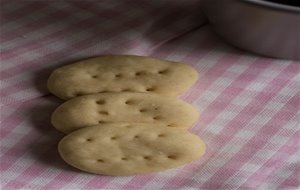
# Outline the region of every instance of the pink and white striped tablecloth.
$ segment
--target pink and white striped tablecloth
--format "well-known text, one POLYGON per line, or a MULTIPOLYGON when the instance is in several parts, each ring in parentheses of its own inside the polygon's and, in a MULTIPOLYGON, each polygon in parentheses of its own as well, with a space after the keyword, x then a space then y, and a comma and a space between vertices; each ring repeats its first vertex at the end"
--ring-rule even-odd
POLYGON ((214 34, 201 13, 201 6, 199 0, 180 1, 180 0, 153 1, 137 0, 66 0, 62 1, 46 0, 42 1, 34 0, 1 0, 0 10, 1 38, 1 156, 1 190, 20 189, 119 189, 137 190, 142 189, 152 190, 163 189, 193 189, 214 190, 218 189, 265 190, 290 190, 300 189, 300 111, 300 62, 266 58, 240 51, 225 44, 214 34), (51 112, 62 102, 47 92, 45 82, 50 72, 55 68, 74 61, 103 54, 129 54, 144 55, 182 62, 194 66, 202 75, 193 88, 180 97, 202 110, 202 115, 190 131, 200 136, 207 143, 207 151, 204 157, 190 164, 163 172, 147 175, 123 177, 114 177, 88 174, 72 168, 62 161, 57 152, 57 143, 63 136, 50 125, 49 119, 51 112))

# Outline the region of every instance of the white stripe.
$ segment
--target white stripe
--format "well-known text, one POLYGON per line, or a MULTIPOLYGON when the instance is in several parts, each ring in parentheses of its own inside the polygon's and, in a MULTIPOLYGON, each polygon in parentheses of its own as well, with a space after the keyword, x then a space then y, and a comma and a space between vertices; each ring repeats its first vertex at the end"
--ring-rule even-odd
MULTIPOLYGON (((31 50, 26 52, 26 54, 21 54, 13 57, 5 61, 8 61, 13 64, 4 64, 7 66, 3 68, 0 68, 4 71, 19 64, 21 59, 22 60, 27 59, 26 61, 35 61, 52 53, 56 53, 65 50, 65 46, 61 47, 51 48, 49 49, 53 51, 48 50, 46 55, 45 52, 41 52, 41 48, 43 49, 49 47, 53 44, 57 43, 57 41, 51 41, 51 42, 46 45, 48 46, 43 46, 37 49, 31 50), (33 56, 32 54, 36 52, 37 54, 33 56)), ((67 39, 65 39, 69 41, 68 47, 70 47, 79 42, 83 42, 86 39, 88 39, 95 35, 89 32, 94 28, 88 28, 88 29, 80 31, 80 33, 73 33, 69 34, 67 39)), ((136 39, 136 35, 131 35, 127 36, 129 31, 129 34, 131 29, 129 29, 124 32, 124 31, 118 35, 105 39, 102 40, 104 41, 100 41, 100 46, 102 42, 106 43, 109 39, 110 45, 108 46, 102 46, 103 48, 102 52, 103 51, 109 50, 111 47, 115 46, 114 41, 114 40, 118 40, 119 43, 123 43, 125 39, 125 41, 133 39, 136 39)), ((82 54, 86 55, 86 52, 90 52, 90 50, 97 46, 99 47, 99 43, 96 44, 85 49, 74 49, 74 54, 79 51, 81 55, 82 54)), ((102 22, 101 24, 107 24, 103 22, 102 22)), ((66 40, 65 43, 67 43, 66 40)))
POLYGON ((175 176, 179 173, 185 172, 181 170, 182 167, 180 167, 178 168, 171 169, 163 172, 161 172, 155 175, 155 177, 148 182, 143 186, 143 189, 153 190, 154 189, 161 189, 168 183, 169 179, 170 179, 175 176))
POLYGON ((246 89, 245 87, 245 90, 254 91, 255 92, 259 92, 264 89, 265 85, 265 83, 257 82, 253 81, 255 82, 252 82, 249 86, 248 85, 246 89))
POLYGON ((48 177, 43 177, 43 176, 41 173, 40 176, 35 176, 33 180, 28 182, 27 181, 28 185, 33 185, 37 186, 41 188, 46 184, 50 182, 52 179, 53 177, 54 179, 55 175, 52 176, 52 178, 48 177))
MULTIPOLYGON (((15 48, 22 46, 31 42, 42 40, 46 37, 55 33, 62 31, 79 22, 92 17, 88 16, 90 15, 77 13, 73 16, 71 16, 65 19, 61 19, 56 21, 55 23, 51 23, 50 25, 46 25, 45 27, 41 27, 34 30, 29 33, 23 35, 21 39, 10 40, 10 41, 3 43, 2 48, 0 48, 4 51, 10 51, 14 49, 15 48)), ((104 21, 99 20, 102 22, 104 21)), ((46 15, 44 16, 49 16, 47 15, 46 15)))
POLYGON ((238 114, 239 113, 234 110, 227 110, 229 111, 224 111, 219 114, 217 119, 219 119, 223 120, 224 123, 224 120, 230 120, 237 116, 238 114))
POLYGON ((126 184, 132 179, 135 177, 116 177, 118 178, 113 178, 113 179, 108 182, 110 183, 108 183, 103 187, 101 188, 108 189, 113 189, 120 188, 126 184))
MULTIPOLYGON (((254 164, 250 162, 248 162, 242 166, 239 170, 241 171, 239 172, 245 172, 254 173, 252 172, 256 171, 261 168, 261 165, 256 164, 256 163, 254 164)), ((229 178, 225 183, 226 185, 228 180, 229 181, 229 178)), ((244 179, 241 179, 242 182, 244 179)), ((237 176, 236 174, 235 177, 237 176)), ((231 182, 230 184, 232 184, 231 182)))
POLYGON ((242 139, 250 139, 256 135, 256 131, 246 130, 241 130, 239 131, 235 134, 233 135, 236 137, 238 137, 242 139))
POLYGON ((95 174, 89 174, 81 172, 80 174, 76 175, 74 179, 63 187, 63 189, 71 189, 69 190, 81 189, 83 190, 84 188, 90 180, 93 180, 97 178, 98 176, 93 175, 95 174))
MULTIPOLYGON (((222 149, 218 151, 216 155, 215 154, 213 159, 212 157, 209 162, 203 167, 203 172, 208 168, 214 168, 214 164, 215 160, 220 159, 224 159, 227 161, 228 161, 236 154, 233 154, 227 158, 220 157, 218 156, 224 153, 224 152, 228 152, 233 146, 237 146, 235 144, 235 138, 233 138, 228 142, 226 142, 226 144, 222 149)), ((212 138, 211 139, 210 141, 205 140, 205 136, 209 134, 210 133, 214 133, 214 129, 213 127, 209 127, 207 126, 203 136, 204 141, 206 142, 208 146, 213 142, 210 142, 216 139, 212 138)), ((215 173, 211 171, 209 172, 204 174, 204 178, 203 175, 203 173, 200 173, 200 177, 199 175, 196 175, 192 178, 197 178, 199 177, 203 181, 209 180, 214 174, 215 173)), ((239 146, 241 149, 249 140, 250 139, 245 139, 244 143, 239 143, 238 147, 239 146)), ((258 126, 254 129, 253 127, 253 130, 257 131, 264 126, 258 126)), ((260 113, 259 113, 250 121, 255 120, 256 120, 257 117, 260 117, 260 113)), ((269 81, 265 81, 267 86, 267 82, 271 81, 273 79, 271 78, 270 77, 269 81)), ((278 71, 277 75, 273 77, 276 77, 282 71, 278 71)), ((243 96, 244 91, 238 96, 243 96)), ((272 116, 269 116, 268 120, 270 120, 272 116)), ((223 124, 224 127, 230 120, 228 122, 223 124)), ((236 112, 240 112, 240 110, 235 110, 236 112)), ((272 101, 271 100, 268 104, 272 103, 272 101)), ((231 178, 236 177, 234 176, 230 178, 233 179, 231 178)), ((219 168, 215 168, 216 170, 219 168)), ((226 111, 226 110, 227 109, 223 110, 226 111)), ((215 117, 218 118, 218 116, 215 117)), ((268 71, 263 71, 266 72, 268 71)))
MULTIPOLYGON (((66 4, 65 2, 61 1, 59 2, 57 2, 50 5, 52 6, 48 6, 41 8, 43 9, 37 9, 31 12, 31 13, 24 16, 21 16, 16 19, 13 20, 13 22, 7 22, 4 27, 1 28, 1 33, 5 33, 12 32, 15 30, 18 30, 28 24, 33 22, 33 21, 42 19, 47 16, 50 15, 58 10, 62 10, 66 9, 66 10, 71 8, 70 4, 66 4)), ((11 12, 14 12, 10 10, 8 10, 11 12)))
MULTIPOLYGON (((16 159, 14 163, 9 169, 9 171, 15 171, 15 173, 16 175, 10 177, 11 182, 12 181, 19 177, 26 169, 34 164, 35 161, 36 163, 36 159, 33 154, 29 151, 27 151, 25 150, 24 154, 20 157, 16 159), (23 167, 20 167, 21 166, 23 167)), ((60 169, 52 167, 50 167, 39 176, 41 176, 44 174, 48 172, 50 174, 59 173, 60 171, 60 169)), ((30 130, 26 132, 28 133, 23 133, 23 136, 20 138, 22 138, 29 133, 33 132, 30 130)), ((15 140, 15 143, 11 143, 12 145, 11 147, 18 143, 21 140, 15 140)), ((22 124, 15 128, 15 129, 24 127, 22 125, 22 124)), ((41 139, 49 138, 45 136, 45 137, 41 139)), ((8 136, 5 138, 9 138, 9 134, 8 136)), ((28 124, 24 126, 29 126, 28 124)), ((4 153, 5 155, 5 152, 4 153)))
MULTIPOLYGON (((250 167, 253 169, 251 170, 253 174, 257 172, 270 158, 274 157, 274 156, 278 151, 281 147, 283 145, 291 138, 289 138, 281 139, 281 140, 279 144, 281 145, 279 146, 277 146, 275 150, 273 148, 272 150, 272 154, 268 155, 268 157, 266 157, 266 154, 260 162, 260 164, 255 167, 250 167), (263 160, 265 161, 262 161, 263 160)), ((234 176, 232 176, 224 182, 224 186, 226 184, 230 184, 232 183, 231 180, 234 180, 235 177, 239 175, 239 173, 245 171, 246 168, 248 168, 247 164, 251 164, 252 161, 253 163, 253 158, 255 158, 254 159, 262 154, 256 154, 252 156, 254 157, 252 158, 240 168, 240 172, 239 170, 234 176)), ((277 139, 280 137, 280 134, 283 130, 284 132, 284 125, 279 132, 270 139, 270 141, 274 141, 272 140, 277 139)), ((264 147, 260 148, 263 150, 268 150, 268 142, 264 147)), ((247 180, 246 178, 240 180, 240 185, 241 185, 247 180)), ((285 124, 288 125, 289 125, 289 123, 285 124)), ((269 151, 268 151, 269 153, 271 152, 269 151)), ((278 141, 277 142, 278 144, 278 141)))
MULTIPOLYGON (((43 65, 45 66, 33 68, 29 70, 9 78, 10 79, 6 79, 6 81, 14 81, 9 83, 11 85, 17 84, 20 82, 28 80, 32 78, 33 77, 32 73, 36 71, 37 69, 39 70, 43 68, 41 67, 47 67, 47 65, 43 65)), ((49 53, 56 52, 58 52, 59 49, 63 50, 65 48, 64 45, 59 42, 55 42, 52 44, 47 45, 48 51, 51 50, 49 53)), ((114 42, 113 44, 114 41, 118 41, 122 43, 123 40, 132 40, 137 36, 127 36, 131 38, 129 38, 120 40, 121 39, 111 39, 111 44, 106 46, 104 46, 102 47, 106 49, 102 50, 105 51, 109 49, 113 46, 114 42)), ((22 58, 22 60, 26 61, 37 60, 41 57, 46 55, 41 55, 40 53, 36 53, 34 54, 30 54, 30 59, 29 56, 27 57, 22 58)), ((23 89, 25 90, 20 90, 15 94, 20 94, 18 95, 10 95, 10 97, 15 96, 19 99, 18 96, 22 98, 21 99, 25 99, 23 98, 22 97, 24 92, 29 90, 30 91, 36 91, 38 94, 39 92, 34 89, 23 89)), ((81 54, 85 52, 88 52, 89 50, 95 48, 93 47, 100 45, 98 44, 93 45, 95 46, 90 47, 87 49, 80 51, 82 50, 76 50, 81 52, 81 54)), ((82 39, 83 38, 78 38, 77 41, 81 41, 82 39)), ((73 43, 76 43, 76 40, 73 40, 73 43)), ((2 88, 4 88, 8 85, 6 85, 2 88)), ((4 83, 7 84, 7 83, 8 82, 4 83)), ((124 35, 126 34, 121 34, 124 35)), ((121 37, 123 36, 118 36, 121 37)))
MULTIPOLYGON (((22 138, 27 134, 29 133, 27 132, 33 130, 32 129, 31 127, 31 130, 27 130, 27 131, 25 129, 30 127, 25 125, 24 126, 25 121, 23 121, 9 133, 7 135, 4 140, 6 139, 12 139, 14 140, 8 143, 9 144, 9 148, 12 148, 14 146, 19 142, 21 138, 22 138), (27 133, 24 132, 26 131, 27 133), (21 128, 21 132, 20 130, 21 128), (17 134, 19 135, 16 135, 17 134)), ((9 152, 9 149, 6 151, 1 151, 0 155, 5 155, 8 150, 9 152)), ((1 144, 2 142, 3 140, 1 140, 1 144)))
POLYGON ((300 165, 300 156, 299 154, 295 154, 291 156, 290 156, 285 166, 284 165, 281 169, 277 169, 276 172, 272 173, 273 174, 269 177, 267 179, 260 187, 260 189, 277 189, 280 184, 285 180, 293 176, 290 175, 293 175, 293 171, 291 169, 290 171, 288 166, 292 163, 299 163, 300 165))

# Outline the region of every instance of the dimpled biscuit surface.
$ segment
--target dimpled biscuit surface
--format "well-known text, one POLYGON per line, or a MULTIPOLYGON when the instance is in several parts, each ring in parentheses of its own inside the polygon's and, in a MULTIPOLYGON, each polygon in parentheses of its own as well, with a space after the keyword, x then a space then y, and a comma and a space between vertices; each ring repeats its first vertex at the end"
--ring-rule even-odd
POLYGON ((78 96, 103 92, 123 92, 127 91, 134 92, 143 92, 154 93, 169 96, 176 96, 184 92, 194 84, 198 77, 197 71, 187 64, 161 60, 149 57, 126 55, 109 55, 85 60, 56 69, 50 76, 48 80, 48 88, 51 93, 63 99, 69 99, 78 96))
POLYGON ((116 176, 121 175, 132 175, 163 171, 164 170, 180 166, 198 159, 205 153, 205 145, 201 139, 195 135, 190 133, 184 129, 163 127, 155 127, 154 124, 115 124, 104 124, 101 127, 97 126, 87 127, 76 131, 66 136, 60 141, 58 149, 61 156, 66 162, 72 166, 84 171, 97 174, 110 175, 116 176))
POLYGON ((106 123, 115 123, 113 122, 122 123, 150 123, 157 124, 162 123, 167 125, 170 127, 179 127, 188 128, 198 119, 199 113, 193 106, 185 102, 174 97, 161 96, 155 94, 141 93, 123 92, 121 93, 104 93, 82 96, 69 100, 64 103, 57 108, 52 115, 51 121, 54 127, 63 132, 68 133, 83 127, 106 123))

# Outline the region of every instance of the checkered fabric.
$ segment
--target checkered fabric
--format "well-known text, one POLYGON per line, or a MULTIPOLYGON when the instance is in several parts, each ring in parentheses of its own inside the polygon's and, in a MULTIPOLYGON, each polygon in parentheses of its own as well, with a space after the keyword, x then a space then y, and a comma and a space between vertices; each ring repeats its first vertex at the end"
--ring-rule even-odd
POLYGON ((4 190, 23 189, 45 189, 49 190, 70 189, 111 189, 126 190, 189 189, 212 190, 222 189, 261 190, 300 190, 300 62, 266 58, 239 50, 225 44, 214 34, 201 12, 201 0, 190 0, 186 1, 174 0, 159 1, 133 0, 57 0, 23 0, 19 1, 1 0, 0 10, 1 38, 1 66, 0 70, 1 86, 1 170, 0 188, 4 190), (204 157, 187 165, 162 172, 139 176, 117 177, 94 175, 82 172, 67 165, 58 155, 57 143, 64 136, 54 129, 49 122, 52 111, 62 102, 49 93, 46 88, 46 80, 53 69, 68 63, 86 58, 106 54, 131 54, 151 56, 169 60, 179 61, 191 65, 200 72, 200 77, 194 87, 179 98, 198 107, 202 114, 190 131, 200 136, 207 144, 207 151, 204 157))

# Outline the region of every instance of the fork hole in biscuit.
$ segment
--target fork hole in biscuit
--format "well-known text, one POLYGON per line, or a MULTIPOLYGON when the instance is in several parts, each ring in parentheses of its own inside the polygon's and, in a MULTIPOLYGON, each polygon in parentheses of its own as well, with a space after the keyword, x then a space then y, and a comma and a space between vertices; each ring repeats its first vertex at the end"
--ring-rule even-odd
POLYGON ((104 160, 102 159, 98 159, 97 162, 104 163, 104 160))
POLYGON ((99 124, 102 124, 107 123, 105 121, 101 120, 98 121, 99 124))
POLYGON ((127 157, 123 157, 122 156, 121 160, 125 161, 129 159, 127 157))
POLYGON ((109 112, 105 111, 99 111, 99 114, 105 115, 109 115, 109 112))
POLYGON ((87 138, 86 141, 91 142, 93 140, 91 138, 87 138))
POLYGON ((84 95, 84 94, 80 92, 76 92, 75 91, 74 96, 80 96, 84 95))
POLYGON ((126 99, 125 104, 129 105, 132 105, 134 102, 131 100, 127 100, 126 99))
POLYGON ((149 87, 151 88, 147 88, 146 91, 149 92, 154 91, 156 89, 153 87, 149 87))
POLYGON ((167 158, 172 159, 174 160, 178 158, 176 155, 168 155, 167 158))
POLYGON ((92 78, 98 78, 98 76, 96 75, 92 75, 92 78))
POLYGON ((160 116, 157 116, 153 117, 153 120, 160 120, 162 118, 160 116))
POLYGON ((115 140, 119 137, 116 136, 114 136, 109 139, 114 140, 115 140))
POLYGON ((165 74, 169 71, 166 69, 158 71, 158 74, 165 74))
POLYGON ((145 74, 145 72, 141 71, 135 73, 136 76, 140 76, 145 74))
POLYGON ((95 102, 100 105, 106 104, 105 103, 105 101, 103 100, 99 100, 95 102))
POLYGON ((140 137, 137 135, 135 135, 134 138, 137 139, 140 137))
POLYGON ((143 158, 146 160, 151 160, 151 157, 149 156, 144 156, 143 158))
POLYGON ((115 77, 117 78, 121 78, 122 76, 122 74, 116 74, 115 77))
POLYGON ((141 109, 138 111, 142 113, 147 112, 147 109, 143 109, 145 108, 141 109))
POLYGON ((163 134, 159 134, 158 137, 165 137, 167 135, 163 134))

